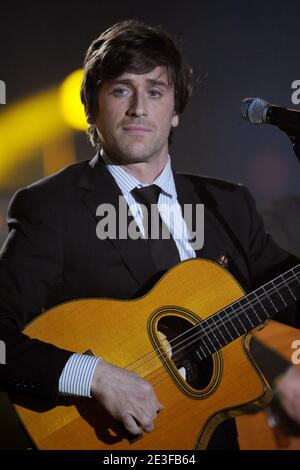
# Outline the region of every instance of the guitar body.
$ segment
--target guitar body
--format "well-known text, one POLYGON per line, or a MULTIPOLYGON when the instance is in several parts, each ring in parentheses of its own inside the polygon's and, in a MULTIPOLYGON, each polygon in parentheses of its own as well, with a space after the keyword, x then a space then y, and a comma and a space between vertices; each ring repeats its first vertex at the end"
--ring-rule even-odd
MULTIPOLYGON (((204 367, 198 364, 190 384, 186 381, 170 357, 158 332, 161 325, 165 334, 173 320, 178 328, 187 325, 191 327, 244 295, 242 289, 230 274, 214 262, 200 259, 194 259, 180 263, 166 273, 151 291, 142 297, 127 301, 104 299, 75 300, 55 307, 42 314, 26 327, 24 332, 28 335, 78 353, 89 352, 123 368, 127 368, 138 373, 152 384, 160 402, 164 405, 164 410, 159 414, 153 431, 134 441, 128 439, 117 422, 113 420, 94 399, 67 397, 58 406, 51 408, 30 398, 15 407, 20 418, 36 446, 41 449, 96 449, 100 450, 125 449, 205 449, 214 429, 220 422, 229 417, 239 415, 264 405, 270 400, 270 389, 249 356, 246 336, 238 338, 204 361, 204 367)), ((191 359, 192 355, 191 350, 185 352, 186 358, 191 359)))

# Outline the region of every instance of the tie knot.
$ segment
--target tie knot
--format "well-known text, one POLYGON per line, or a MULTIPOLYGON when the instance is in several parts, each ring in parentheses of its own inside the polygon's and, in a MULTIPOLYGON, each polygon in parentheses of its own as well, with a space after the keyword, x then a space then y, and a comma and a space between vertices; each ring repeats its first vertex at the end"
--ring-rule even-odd
POLYGON ((157 204, 161 190, 161 188, 154 184, 149 186, 140 188, 135 188, 131 191, 135 199, 138 203, 142 203, 148 207, 152 204, 157 204))

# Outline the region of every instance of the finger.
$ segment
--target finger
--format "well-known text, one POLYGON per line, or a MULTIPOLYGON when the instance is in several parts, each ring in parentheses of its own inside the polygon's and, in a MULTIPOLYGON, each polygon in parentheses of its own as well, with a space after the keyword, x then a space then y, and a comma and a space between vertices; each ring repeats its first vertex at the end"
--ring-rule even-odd
POLYGON ((153 419, 149 416, 144 415, 137 418, 139 423, 144 431, 148 433, 154 430, 153 422, 153 419))
POLYGON ((122 417, 121 416, 121 421, 124 426, 129 433, 134 435, 138 435, 142 434, 142 431, 140 425, 139 427, 136 421, 130 414, 127 414, 122 417))
POLYGON ((148 424, 143 424, 141 423, 142 428, 145 432, 149 433, 153 431, 154 428, 153 423, 153 422, 148 423, 150 422, 146 423, 148 424))
POLYGON ((161 412, 164 408, 164 406, 159 402, 157 402, 157 414, 160 410, 161 412))
POLYGON ((154 428, 153 423, 152 424, 147 426, 143 427, 143 430, 148 433, 152 432, 154 428))

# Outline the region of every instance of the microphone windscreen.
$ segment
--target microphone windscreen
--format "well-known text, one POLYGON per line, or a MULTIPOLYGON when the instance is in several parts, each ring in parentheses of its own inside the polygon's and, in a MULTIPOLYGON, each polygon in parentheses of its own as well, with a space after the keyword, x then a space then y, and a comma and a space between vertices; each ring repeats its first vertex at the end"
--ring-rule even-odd
POLYGON ((266 122, 266 113, 269 106, 268 102, 261 98, 256 97, 254 98, 246 98, 242 101, 240 113, 241 117, 249 121, 253 124, 260 124, 266 122))

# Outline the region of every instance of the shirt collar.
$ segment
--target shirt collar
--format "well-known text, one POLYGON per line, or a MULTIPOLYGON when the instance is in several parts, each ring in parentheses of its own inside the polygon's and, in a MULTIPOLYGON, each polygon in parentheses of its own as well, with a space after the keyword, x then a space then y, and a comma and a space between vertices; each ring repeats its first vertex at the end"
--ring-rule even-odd
MULTIPOLYGON (((118 165, 106 163, 106 167, 113 177, 124 195, 130 193, 134 188, 139 187, 144 187, 149 185, 143 183, 133 176, 128 173, 125 169, 118 165)), ((171 165, 171 159, 168 154, 168 160, 163 170, 153 182, 152 184, 159 186, 163 193, 172 198, 177 198, 177 196, 173 173, 171 165)))

